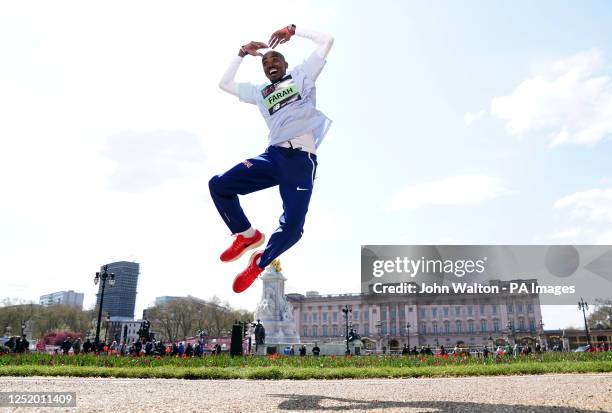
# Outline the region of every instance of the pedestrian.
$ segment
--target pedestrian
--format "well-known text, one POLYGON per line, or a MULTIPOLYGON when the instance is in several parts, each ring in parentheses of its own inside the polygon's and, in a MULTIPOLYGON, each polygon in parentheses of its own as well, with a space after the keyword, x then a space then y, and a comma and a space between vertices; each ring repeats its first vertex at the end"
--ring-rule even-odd
POLYGON ((72 346, 74 353, 78 355, 81 351, 81 342, 79 337, 77 337, 73 343, 72 346))
POLYGON ((312 347, 312 352, 314 356, 319 356, 320 352, 320 348, 318 346, 316 342, 313 348, 312 347))
POLYGON ((83 350, 86 354, 92 351, 94 346, 91 342, 89 338, 87 338, 87 339, 83 346, 83 350))
POLYGON ((72 344, 70 336, 67 336, 62 343, 61 346, 60 346, 63 352, 63 354, 68 354, 70 349, 72 348, 72 344))
POLYGON ((325 136, 331 122, 325 115, 316 109, 316 80, 326 62, 326 57, 333 43, 331 36, 290 25, 273 33, 270 39, 270 45, 253 41, 242 47, 226 71, 220 83, 221 88, 237 97, 243 102, 257 105, 269 128, 268 147, 264 153, 240 163, 225 173, 214 176, 209 183, 210 192, 217 210, 235 238, 231 246, 220 255, 221 262, 229 262, 238 259, 248 250, 262 245, 265 240, 264 234, 251 226, 239 203, 238 195, 243 195, 279 185, 283 206, 280 226, 271 236, 265 249, 252 254, 245 270, 237 275, 233 283, 233 292, 240 293, 247 289, 255 280, 267 265, 301 239, 306 215, 313 190, 317 164, 317 149, 325 136), (275 48, 277 44, 288 42, 294 35, 313 40, 319 47, 300 65, 287 72, 288 64, 281 53, 272 50, 262 55, 258 50, 269 47, 275 48), (263 71, 270 83, 256 86, 250 83, 236 83, 234 79, 243 58, 247 55, 262 56, 263 71))
POLYGON ((29 346, 30 344, 25 334, 21 336, 21 342, 19 348, 19 353, 25 353, 29 352, 29 346))

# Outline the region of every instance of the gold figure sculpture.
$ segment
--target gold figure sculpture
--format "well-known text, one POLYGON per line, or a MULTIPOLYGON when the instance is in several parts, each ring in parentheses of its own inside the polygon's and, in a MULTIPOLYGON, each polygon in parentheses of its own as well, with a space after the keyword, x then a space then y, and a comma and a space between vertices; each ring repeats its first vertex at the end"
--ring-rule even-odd
POLYGON ((275 259, 271 262, 271 265, 275 270, 278 274, 279 273, 282 271, 280 261, 281 260, 275 259))

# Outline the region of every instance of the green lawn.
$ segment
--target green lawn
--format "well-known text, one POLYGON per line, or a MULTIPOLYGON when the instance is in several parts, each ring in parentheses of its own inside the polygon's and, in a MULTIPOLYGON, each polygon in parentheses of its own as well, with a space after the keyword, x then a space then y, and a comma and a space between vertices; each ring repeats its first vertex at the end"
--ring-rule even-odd
POLYGON ((200 358, 146 357, 127 357, 83 355, 75 356, 59 356, 32 354, 24 355, 0 355, 0 376, 59 376, 205 379, 297 379, 383 378, 503 375, 562 373, 583 373, 612 372, 612 352, 602 353, 548 353, 538 357, 510 357, 494 358, 456 357, 386 356, 320 357, 252 356, 232 358, 226 355, 200 358))

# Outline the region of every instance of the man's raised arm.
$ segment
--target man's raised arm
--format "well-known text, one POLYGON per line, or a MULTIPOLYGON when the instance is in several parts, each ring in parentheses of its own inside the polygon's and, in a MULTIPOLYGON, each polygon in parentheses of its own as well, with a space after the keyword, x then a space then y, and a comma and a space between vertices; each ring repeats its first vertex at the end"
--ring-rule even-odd
POLYGON ((334 42, 334 38, 330 35, 312 30, 306 29, 299 27, 299 28, 292 24, 273 33, 269 41, 270 48, 274 48, 279 44, 287 42, 294 35, 309 39, 316 43, 318 47, 306 61, 309 67, 312 67, 311 74, 313 80, 316 80, 325 62, 325 60, 334 42))
POLYGON ((316 43, 318 47, 315 51, 316 54, 323 59, 327 59, 326 58, 333 45, 334 39, 331 35, 315 31, 302 28, 298 28, 294 26, 294 33, 296 36, 306 38, 311 40, 316 43))
POLYGON ((245 45, 240 48, 237 56, 233 59, 220 80, 219 87, 223 90, 238 97, 243 101, 250 103, 255 103, 254 99, 251 99, 250 93, 246 90, 250 84, 244 83, 239 83, 235 82, 235 77, 242 62, 242 58, 248 54, 255 56, 262 56, 257 50, 268 47, 265 43, 252 41, 246 45, 245 45))

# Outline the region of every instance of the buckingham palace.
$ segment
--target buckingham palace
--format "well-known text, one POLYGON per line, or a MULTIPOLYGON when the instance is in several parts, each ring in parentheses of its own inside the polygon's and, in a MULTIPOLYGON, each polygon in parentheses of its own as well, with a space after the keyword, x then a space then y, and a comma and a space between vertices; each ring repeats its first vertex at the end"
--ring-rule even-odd
MULTIPOLYGON (((424 295, 415 297, 389 297, 374 299, 361 293, 322 295, 315 291, 310 291, 305 294, 287 294, 287 299, 293 307, 293 318, 302 341, 323 343, 343 340, 346 335, 346 325, 361 336, 365 346, 374 349, 396 351, 405 346, 453 347, 457 344, 470 347, 479 347, 519 342, 533 345, 543 339, 541 308, 538 294, 522 294, 506 292, 494 295, 472 294, 457 294, 444 297, 424 295), (343 309, 351 310, 345 313, 343 309)), ((507 282, 495 281, 500 286, 507 282)))

